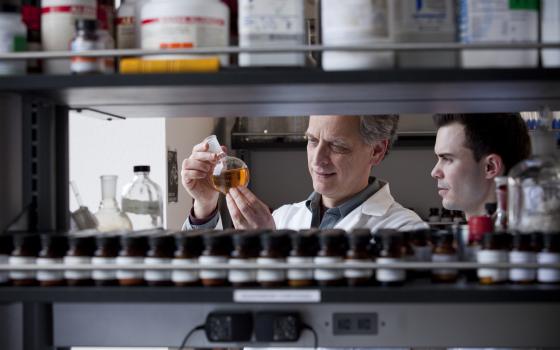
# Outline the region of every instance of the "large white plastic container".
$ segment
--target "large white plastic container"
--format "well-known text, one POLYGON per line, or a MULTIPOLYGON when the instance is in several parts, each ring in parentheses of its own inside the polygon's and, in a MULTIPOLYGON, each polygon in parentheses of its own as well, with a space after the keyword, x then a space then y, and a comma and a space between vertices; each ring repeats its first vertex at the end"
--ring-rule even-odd
MULTIPOLYGON (((541 24, 542 42, 544 43, 551 42, 560 43, 560 0, 542 0, 541 5, 542 20, 541 24)), ((544 67, 560 67, 560 49, 542 49, 542 63, 544 67)))
MULTIPOLYGON (((0 12, 0 53, 7 53, 25 50, 26 36, 26 28, 19 13, 11 12, 0 12)), ((2 61, 0 64, 0 75, 25 74, 26 68, 26 61, 2 61)))
MULTIPOLYGON (((75 21, 78 19, 97 19, 97 13, 96 0, 42 0, 41 9, 41 33, 43 50, 48 51, 68 51, 70 43, 75 33, 75 21)), ((70 60, 66 59, 57 59, 55 60, 46 60, 44 64, 45 73, 56 74, 70 74, 70 60)))
POLYGON ((136 29, 135 23, 136 21, 136 4, 139 0, 125 0, 119 7, 117 12, 116 27, 116 38, 117 48, 122 49, 128 49, 137 48, 136 29))
MULTIPOLYGON (((502 0, 460 0, 459 17, 460 39, 462 43, 538 43, 538 33, 539 25, 538 10, 539 0, 518 1, 502 0)), ((538 50, 467 50, 462 50, 461 59, 463 68, 515 67, 536 67, 538 63, 538 50)))
MULTIPOLYGON (((327 46, 346 45, 366 45, 388 43, 394 42, 394 37, 392 31, 392 20, 393 0, 323 0, 321 4, 321 22, 322 43, 327 46)), ((369 69, 392 68, 395 63, 395 56, 393 52, 360 52, 326 51, 322 57, 322 65, 324 70, 350 70, 369 69)))
MULTIPOLYGON (((452 43, 456 41, 456 16, 454 0, 398 0, 393 2, 395 7, 393 12, 395 17, 393 22, 395 41, 399 43, 452 43)), ((449 68, 458 66, 458 53, 454 51, 428 51, 424 52, 412 51, 402 51, 397 53, 397 66, 405 68, 449 68)))
MULTIPOLYGON (((238 4, 239 12, 238 24, 239 32, 239 46, 244 47, 270 47, 304 45, 305 41, 305 21, 304 0, 239 0, 238 4)), ((304 53, 289 53, 255 54, 244 53, 240 54, 239 61, 240 66, 304 66, 306 59, 304 53)))
MULTIPOLYGON (((152 0, 142 7, 141 14, 141 33, 142 49, 198 48, 205 47, 227 47, 229 43, 229 7, 217 0, 152 0)), ((145 59, 169 59, 198 57, 194 55, 168 55, 164 56, 149 56, 145 59)), ((220 55, 221 65, 228 65, 228 55, 220 55)))

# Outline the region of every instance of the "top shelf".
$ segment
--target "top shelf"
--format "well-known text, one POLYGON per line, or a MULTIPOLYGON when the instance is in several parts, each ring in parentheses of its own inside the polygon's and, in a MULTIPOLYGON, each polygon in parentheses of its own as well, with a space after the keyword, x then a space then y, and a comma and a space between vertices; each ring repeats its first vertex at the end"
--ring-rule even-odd
POLYGON ((124 117, 190 117, 201 116, 214 117, 237 116, 280 116, 322 114, 440 113, 472 113, 539 110, 545 104, 556 110, 560 110, 560 69, 447 69, 328 72, 314 69, 253 69, 231 68, 215 73, 123 75, 80 75, 52 76, 44 75, 8 76, 0 78, 0 92, 13 93, 47 98, 75 109, 91 110, 124 117))

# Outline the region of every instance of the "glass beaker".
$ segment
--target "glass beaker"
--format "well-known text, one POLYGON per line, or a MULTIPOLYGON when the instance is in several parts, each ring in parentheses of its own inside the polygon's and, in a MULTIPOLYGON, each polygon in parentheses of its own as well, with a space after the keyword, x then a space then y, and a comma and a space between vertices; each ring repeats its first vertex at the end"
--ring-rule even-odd
POLYGON ((95 215, 98 221, 98 230, 104 232, 119 230, 131 230, 132 226, 131 222, 127 215, 120 211, 116 198, 116 188, 118 176, 114 175, 104 175, 100 177, 101 181, 102 200, 101 200, 99 208, 95 215))

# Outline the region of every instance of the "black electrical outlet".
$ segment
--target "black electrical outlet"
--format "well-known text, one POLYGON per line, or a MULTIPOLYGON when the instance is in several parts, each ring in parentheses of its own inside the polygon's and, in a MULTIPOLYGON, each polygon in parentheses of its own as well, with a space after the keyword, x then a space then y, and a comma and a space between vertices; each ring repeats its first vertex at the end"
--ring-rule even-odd
POLYGON ((302 327, 302 323, 299 314, 295 312, 258 312, 255 317, 255 337, 258 342, 294 342, 299 339, 302 327))
POLYGON ((253 328, 253 318, 251 312, 227 311, 219 311, 208 314, 205 325, 205 331, 207 339, 211 342, 243 342, 251 340, 253 328))
POLYGON ((335 313, 333 316, 333 335, 377 335, 378 331, 378 317, 377 313, 335 313))

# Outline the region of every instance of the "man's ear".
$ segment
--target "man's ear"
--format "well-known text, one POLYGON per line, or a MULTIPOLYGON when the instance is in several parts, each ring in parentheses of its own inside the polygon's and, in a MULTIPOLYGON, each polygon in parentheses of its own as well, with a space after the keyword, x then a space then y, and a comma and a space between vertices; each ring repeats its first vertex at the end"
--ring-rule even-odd
POLYGON ((498 176, 504 175, 505 171, 505 166, 501 157, 497 154, 492 153, 484 158, 485 169, 484 167, 485 174, 486 179, 492 179, 498 176))
POLYGON ((371 155, 372 166, 378 165, 384 158, 387 152, 388 147, 389 143, 389 140, 385 139, 385 140, 374 141, 372 152, 371 155))

